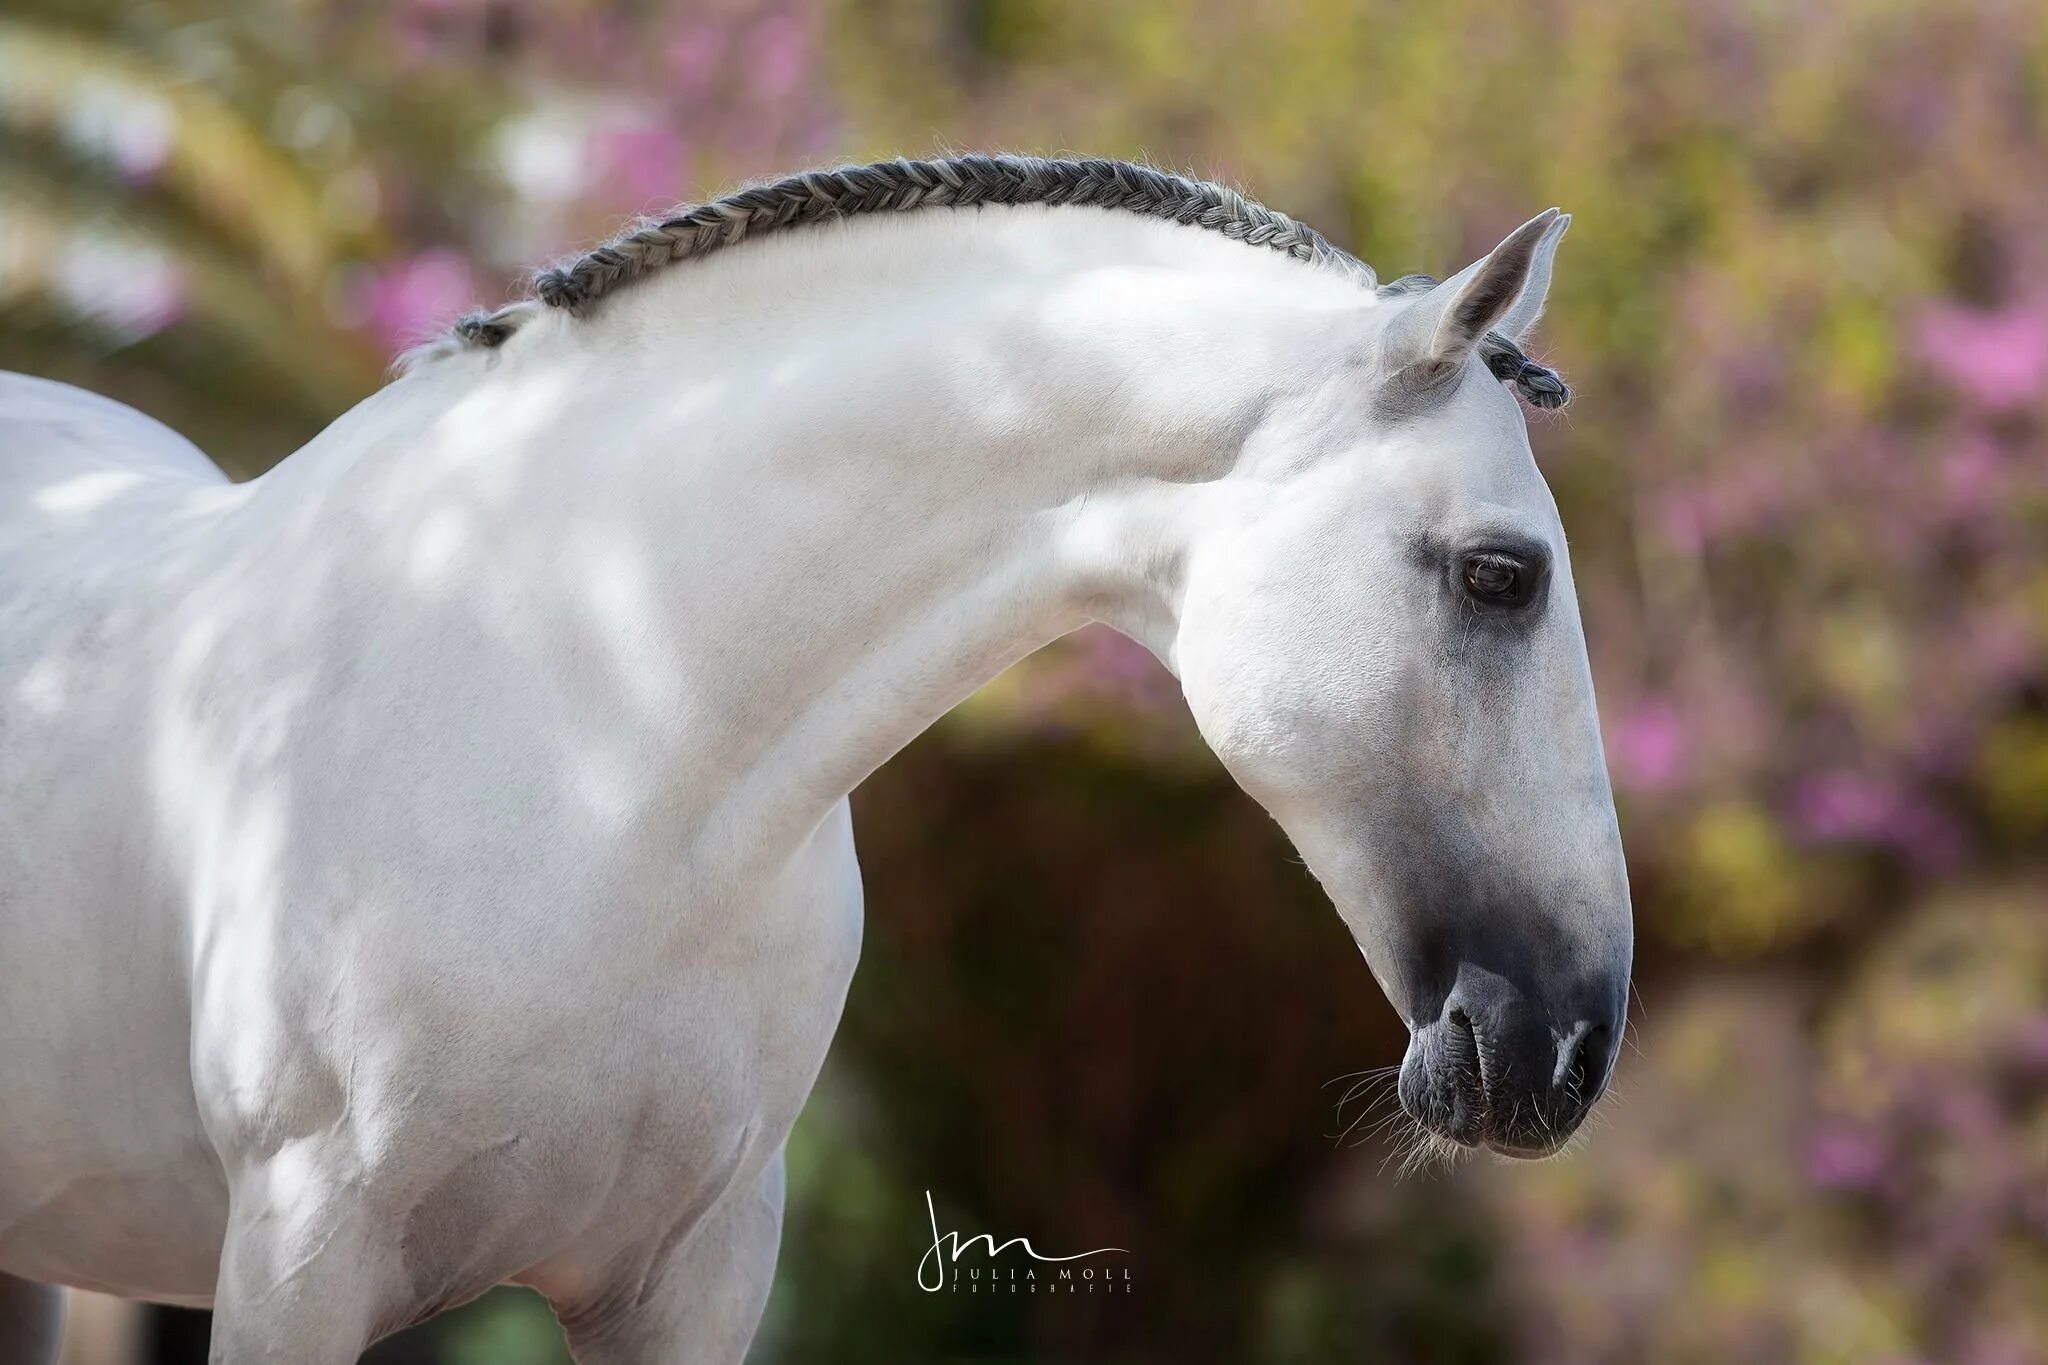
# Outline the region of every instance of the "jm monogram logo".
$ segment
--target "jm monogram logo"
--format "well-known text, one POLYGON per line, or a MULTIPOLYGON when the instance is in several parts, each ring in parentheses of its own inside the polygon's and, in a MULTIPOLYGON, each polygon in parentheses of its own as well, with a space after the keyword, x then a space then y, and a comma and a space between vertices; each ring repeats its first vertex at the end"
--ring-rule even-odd
MULTIPOLYGON (((1050 1255, 1038 1252, 1026 1237, 1016 1237, 998 1244, 992 1234, 982 1234, 963 1240, 957 1232, 940 1233, 930 1190, 925 1191, 932 1241, 917 1268, 918 1287, 933 1294, 961 1284, 957 1263, 964 1251, 978 1243, 985 1244, 991 1262, 1013 1247, 1019 1248, 1034 1262, 1052 1264, 1073 1262, 1107 1254, 1129 1255, 1126 1248, 1106 1247, 1064 1255, 1050 1255)), ((1121 1267, 1115 1270, 1089 1267, 1078 1272, 1069 1268, 1047 1273, 1042 1285, 1043 1292, 1130 1292, 1130 1270, 1121 1267)), ((1036 1266, 1025 1267, 1021 1275, 1013 1269, 1005 1277, 992 1265, 986 1275, 978 1269, 970 1270, 969 1290, 995 1292, 998 1282, 1010 1285, 1011 1292, 1041 1292, 1041 1283, 1036 1266)))

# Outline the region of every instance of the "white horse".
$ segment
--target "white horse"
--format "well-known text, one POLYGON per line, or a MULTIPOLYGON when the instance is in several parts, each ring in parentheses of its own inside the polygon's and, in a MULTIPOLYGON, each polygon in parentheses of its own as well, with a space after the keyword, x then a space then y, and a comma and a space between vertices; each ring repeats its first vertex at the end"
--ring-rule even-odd
POLYGON ((585 1365, 740 1361, 766 1299, 778 1242, 784 1141, 825 1056, 857 957, 863 911, 846 795, 876 766, 1012 660, 1092 619, 1140 640, 1178 676, 1206 741, 1304 852, 1412 1033, 1399 1093, 1416 1120, 1445 1139, 1525 1156, 1555 1149, 1602 1091, 1620 1034, 1632 940, 1627 890, 1564 539, 1513 394, 1561 402, 1562 387, 1516 348, 1539 315, 1565 217, 1546 211, 1447 283, 1386 286, 1302 226, 1218 188, 1119 163, 972 157, 795 176, 648 225, 541 281, 540 298, 476 319, 264 477, 234 487, 190 444, 133 411, 54 383, 0 379, 0 1358, 47 1358, 60 1284, 214 1309, 214 1361, 344 1365, 374 1339, 508 1280, 544 1293, 585 1365))

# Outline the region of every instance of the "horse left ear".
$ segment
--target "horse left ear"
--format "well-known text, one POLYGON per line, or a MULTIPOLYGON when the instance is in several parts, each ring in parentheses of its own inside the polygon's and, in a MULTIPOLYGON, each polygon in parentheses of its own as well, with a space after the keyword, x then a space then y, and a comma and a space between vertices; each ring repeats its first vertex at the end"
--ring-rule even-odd
POLYGON ((1458 371, 1481 338, 1510 319, 1531 327, 1541 312, 1560 224, 1569 220, 1557 209, 1551 207, 1516 229, 1487 255, 1413 301, 1391 322, 1388 337, 1390 366, 1419 387, 1430 386, 1458 371))

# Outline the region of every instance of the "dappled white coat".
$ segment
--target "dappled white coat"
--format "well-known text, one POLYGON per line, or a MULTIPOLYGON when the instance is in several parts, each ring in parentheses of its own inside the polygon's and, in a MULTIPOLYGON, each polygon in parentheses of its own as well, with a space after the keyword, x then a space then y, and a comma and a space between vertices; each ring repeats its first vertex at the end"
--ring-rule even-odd
MULTIPOLYGON (((511 1278, 547 1293, 584 1361, 737 1361, 754 1329, 772 1271, 781 1201, 780 1149, 824 1058, 858 954, 862 903, 845 796, 867 773, 985 679, 1046 640, 1098 618, 1142 640, 1181 675, 1205 735, 1304 848, 1396 999, 1398 914, 1357 834, 1387 687, 1410 651, 1412 527, 1507 523, 1554 549, 1564 604, 1535 692, 1549 719, 1523 750, 1470 755, 1526 784, 1534 830, 1512 850, 1548 877, 1615 888, 1620 870, 1561 533, 1511 399, 1444 319, 1450 288, 1402 302, 1277 255, 1130 214, 1015 207, 854 222, 774 238, 650 276, 583 319, 544 311, 501 348, 439 359, 375 395, 260 480, 231 487, 191 445, 130 410, 55 384, 0 377, 0 1309, 33 1315, 37 1280, 216 1308, 216 1359, 343 1363, 373 1337, 511 1278), (1425 416, 1387 417, 1388 373, 1439 351, 1467 373, 1425 416), (1432 309, 1396 341, 1390 316, 1432 309)), ((1497 326, 1526 331, 1542 287, 1516 298, 1547 219, 1532 225, 1497 326)))

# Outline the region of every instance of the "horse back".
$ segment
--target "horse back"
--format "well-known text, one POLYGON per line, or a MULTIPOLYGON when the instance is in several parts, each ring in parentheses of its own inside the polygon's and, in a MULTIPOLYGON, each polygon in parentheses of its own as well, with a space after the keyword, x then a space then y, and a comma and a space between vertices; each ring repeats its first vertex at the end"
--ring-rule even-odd
POLYGON ((217 466, 189 441, 161 423, 128 406, 64 383, 0 371, 0 498, 8 502, 52 479, 104 471, 127 471, 138 475, 218 482, 225 478, 217 466))

